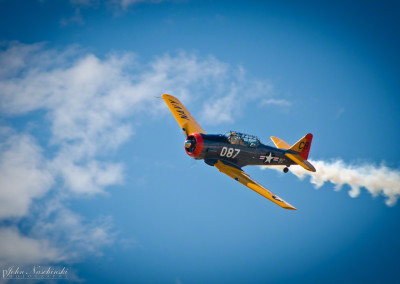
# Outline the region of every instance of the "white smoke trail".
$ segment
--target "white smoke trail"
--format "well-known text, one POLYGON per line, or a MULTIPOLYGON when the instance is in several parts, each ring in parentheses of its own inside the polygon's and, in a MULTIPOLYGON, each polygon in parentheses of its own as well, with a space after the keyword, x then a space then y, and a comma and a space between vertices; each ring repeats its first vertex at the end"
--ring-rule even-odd
MULTIPOLYGON (((400 196, 400 170, 391 169, 383 165, 377 166, 365 164, 361 165, 352 165, 346 164, 341 158, 330 162, 322 161, 310 161, 315 167, 317 171, 315 173, 307 171, 299 166, 290 167, 290 171, 299 178, 302 179, 306 176, 311 176, 310 181, 318 190, 325 182, 329 181, 335 185, 335 190, 337 191, 341 189, 343 185, 349 185, 350 187, 349 195, 354 198, 360 194, 360 188, 364 188, 375 197, 381 194, 387 198, 385 202, 387 206, 394 206, 400 196)), ((272 167, 278 170, 282 170, 280 168, 272 167)))

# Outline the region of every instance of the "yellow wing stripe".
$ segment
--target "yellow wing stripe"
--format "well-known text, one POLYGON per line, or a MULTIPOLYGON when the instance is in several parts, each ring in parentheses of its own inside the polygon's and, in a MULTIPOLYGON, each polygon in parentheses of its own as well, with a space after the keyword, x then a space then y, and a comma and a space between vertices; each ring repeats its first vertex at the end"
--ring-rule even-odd
POLYGON ((200 133, 207 134, 204 130, 197 122, 190 113, 177 98, 167 94, 163 94, 162 97, 171 111, 181 128, 185 133, 186 135, 187 136, 193 133, 200 133))
POLYGON ((278 205, 286 209, 297 210, 296 208, 271 192, 253 180, 243 171, 234 167, 225 164, 220 161, 218 161, 214 166, 221 172, 238 181, 244 185, 268 199, 278 205))

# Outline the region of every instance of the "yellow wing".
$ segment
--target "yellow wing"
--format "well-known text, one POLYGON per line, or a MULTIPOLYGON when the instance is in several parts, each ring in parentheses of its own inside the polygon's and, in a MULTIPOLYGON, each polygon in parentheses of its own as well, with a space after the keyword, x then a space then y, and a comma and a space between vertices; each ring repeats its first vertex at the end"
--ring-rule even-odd
POLYGON ((163 94, 162 97, 171 111, 181 128, 185 133, 187 137, 188 136, 193 133, 200 133, 207 134, 204 130, 197 122, 190 113, 177 98, 167 94, 163 94))
POLYGON ((219 171, 238 181, 271 201, 282 207, 286 209, 297 210, 296 208, 291 205, 262 186, 253 180, 243 171, 239 169, 225 164, 220 161, 213 165, 218 168, 219 171))

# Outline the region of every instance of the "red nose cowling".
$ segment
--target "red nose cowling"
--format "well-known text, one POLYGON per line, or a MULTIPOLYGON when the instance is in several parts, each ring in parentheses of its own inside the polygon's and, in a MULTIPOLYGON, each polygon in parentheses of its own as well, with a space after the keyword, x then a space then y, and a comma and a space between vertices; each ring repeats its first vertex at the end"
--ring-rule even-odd
POLYGON ((204 144, 202 136, 198 133, 193 133, 187 137, 186 141, 190 141, 191 142, 191 146, 188 148, 185 147, 185 150, 188 155, 194 158, 198 157, 201 153, 203 148, 203 144, 204 144))

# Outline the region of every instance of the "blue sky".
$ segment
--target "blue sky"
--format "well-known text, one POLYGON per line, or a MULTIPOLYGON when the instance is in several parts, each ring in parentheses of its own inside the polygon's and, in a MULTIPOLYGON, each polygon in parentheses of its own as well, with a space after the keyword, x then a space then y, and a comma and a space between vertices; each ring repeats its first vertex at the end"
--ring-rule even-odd
POLYGON ((262 1, 183 1, 1 0, 0 8, 0 266, 64 265, 69 267, 71 283, 80 280, 89 283, 394 283, 400 276, 398 229, 400 187, 399 114, 400 6, 393 1, 330 1, 282 2, 262 1), (315 134, 309 157, 317 167, 317 175, 310 176, 294 166, 287 175, 275 170, 245 167, 250 176, 300 210, 284 210, 200 161, 192 161, 183 150, 184 136, 163 101, 154 97, 167 93, 179 97, 208 133, 222 133, 231 129, 256 135, 271 145, 270 136, 277 136, 292 144, 309 132, 315 134))

